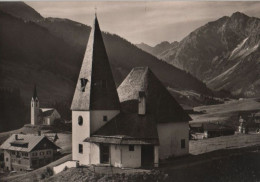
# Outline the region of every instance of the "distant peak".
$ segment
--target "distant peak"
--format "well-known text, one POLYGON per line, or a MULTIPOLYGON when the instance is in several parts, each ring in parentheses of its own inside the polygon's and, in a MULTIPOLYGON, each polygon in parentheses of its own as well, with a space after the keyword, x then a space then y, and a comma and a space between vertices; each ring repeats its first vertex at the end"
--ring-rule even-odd
POLYGON ((156 45, 159 46, 165 45, 169 45, 171 44, 167 41, 164 41, 156 45))
POLYGON ((243 13, 236 11, 238 12, 233 13, 231 16, 231 18, 236 18, 249 17, 243 13))
POLYGON ((151 46, 143 42, 142 42, 139 44, 136 45, 144 45, 151 46))

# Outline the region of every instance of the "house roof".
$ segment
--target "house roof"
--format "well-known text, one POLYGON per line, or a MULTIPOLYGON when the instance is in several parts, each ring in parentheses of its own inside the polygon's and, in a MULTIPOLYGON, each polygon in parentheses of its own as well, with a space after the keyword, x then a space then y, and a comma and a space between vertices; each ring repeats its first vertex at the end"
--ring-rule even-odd
POLYGON ((258 112, 253 115, 256 117, 260 117, 260 112, 258 112))
POLYGON ((51 116, 55 110, 54 108, 40 108, 40 112, 41 110, 40 115, 40 116, 45 117, 51 116))
POLYGON ((138 100, 139 96, 139 92, 145 92, 146 98, 146 110, 147 114, 152 114, 156 120, 157 123, 176 122, 187 122, 191 120, 189 116, 178 103, 159 80, 148 67, 139 67, 131 69, 132 70, 118 88, 117 90, 122 107, 133 110, 137 110, 138 104, 132 104, 129 106, 127 101, 138 100))
POLYGON ((102 36, 97 17, 95 17, 94 24, 90 33, 88 42, 80 72, 73 99, 71 107, 71 110, 79 110, 77 111, 86 110, 120 110, 120 104, 116 88, 109 62, 105 47, 102 36))
POLYGON ((84 140, 84 142, 99 143, 105 143, 121 145, 159 145, 159 143, 158 139, 140 139, 132 138, 125 136, 119 137, 121 136, 93 136, 84 140))
POLYGON ((207 131, 231 131, 229 130, 235 131, 235 127, 234 129, 233 127, 222 124, 214 123, 203 123, 203 129, 207 131))
POLYGON ((116 143, 120 142, 122 144, 126 143, 129 144, 159 144, 158 136, 155 119, 150 115, 141 116, 136 113, 128 113, 122 112, 119 114, 107 123, 94 133, 90 136, 92 137, 86 139, 85 141, 102 143, 116 143))
POLYGON ((147 67, 140 67, 133 69, 119 87, 118 92, 121 103, 121 113, 119 114, 95 132, 88 138, 83 141, 87 142, 131 144, 159 144, 157 129, 157 123, 176 122, 187 122, 192 119, 189 116, 175 100, 163 85, 147 67), (139 96, 145 96, 146 100, 146 111, 145 115, 138 115, 138 104, 139 96))
POLYGON ((37 136, 39 135, 25 134, 12 134, 0 147, 1 149, 18 151, 29 152, 33 150, 43 139, 47 139, 47 141, 51 142, 56 149, 60 148, 57 146, 48 139, 43 135, 37 136), (18 139, 16 141, 15 135, 19 136, 18 137, 18 139))

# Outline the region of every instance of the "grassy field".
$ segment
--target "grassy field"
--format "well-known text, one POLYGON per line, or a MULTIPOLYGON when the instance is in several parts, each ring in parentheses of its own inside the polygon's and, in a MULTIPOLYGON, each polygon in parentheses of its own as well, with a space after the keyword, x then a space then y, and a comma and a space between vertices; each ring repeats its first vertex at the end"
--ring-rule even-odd
POLYGON ((201 154, 218 150, 225 149, 231 149, 247 147, 258 145, 260 146, 260 134, 252 133, 251 133, 247 135, 243 134, 238 134, 234 135, 217 137, 200 140, 191 140, 189 143, 189 150, 190 154, 195 155, 201 154))
POLYGON ((212 152, 195 156, 195 159, 191 157, 185 161, 181 161, 186 164, 185 165, 177 167, 173 165, 168 165, 162 169, 165 173, 169 174, 170 181, 183 182, 220 182, 255 182, 260 181, 260 147, 251 147, 253 148, 234 149, 224 150, 212 152))
POLYGON ((244 99, 240 101, 238 100, 234 100, 223 103, 225 104, 212 105, 195 107, 194 110, 200 112, 200 111, 204 111, 207 113, 203 114, 195 114, 191 115, 191 116, 193 120, 189 123, 198 123, 212 121, 210 122, 218 121, 222 122, 231 123, 231 124, 235 123, 237 119, 240 112, 251 112, 260 111, 260 98, 253 98, 251 99, 244 99))

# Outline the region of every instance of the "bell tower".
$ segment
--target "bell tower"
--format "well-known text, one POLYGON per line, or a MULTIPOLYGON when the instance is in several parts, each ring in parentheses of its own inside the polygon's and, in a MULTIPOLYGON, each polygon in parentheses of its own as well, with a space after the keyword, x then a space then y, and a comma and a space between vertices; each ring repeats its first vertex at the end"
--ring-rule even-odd
POLYGON ((34 89, 33 96, 31 100, 31 125, 37 125, 38 123, 39 107, 39 101, 37 95, 37 91, 36 86, 35 84, 34 89))
POLYGON ((93 151, 98 152, 99 148, 83 141, 114 117, 120 113, 120 103, 109 62, 102 35, 96 15, 95 16, 94 23, 91 31, 89 37, 85 53, 75 91, 71 107, 72 113, 72 160, 78 160, 80 164, 88 165, 89 164, 99 163, 99 158, 95 161, 91 160, 91 155, 93 155, 93 151))

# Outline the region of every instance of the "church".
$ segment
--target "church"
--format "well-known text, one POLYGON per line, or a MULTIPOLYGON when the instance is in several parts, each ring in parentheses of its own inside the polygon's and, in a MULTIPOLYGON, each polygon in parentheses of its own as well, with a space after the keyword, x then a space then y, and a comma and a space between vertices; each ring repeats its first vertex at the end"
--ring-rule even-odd
POLYGON ((136 168, 150 166, 158 167, 159 161, 171 157, 183 156, 189 154, 189 122, 191 119, 189 116, 171 95, 165 87, 148 67, 137 67, 132 70, 118 88, 116 88, 105 46, 103 40, 97 17, 95 16, 94 24, 90 34, 74 94, 71 107, 72 113, 72 160, 79 161, 80 165, 102 164, 118 167, 129 168, 136 168))
POLYGON ((61 117, 57 110, 53 108, 40 108, 40 106, 39 99, 38 99, 36 86, 34 86, 34 92, 31 101, 31 125, 53 125, 55 120, 58 119, 62 118, 61 117))

